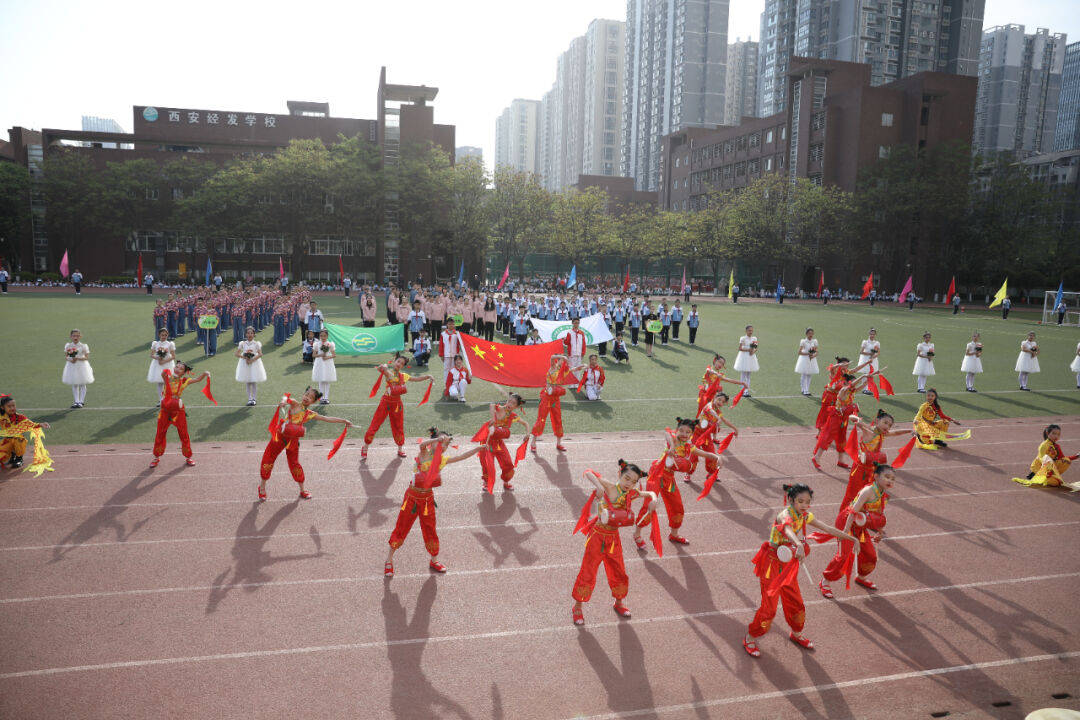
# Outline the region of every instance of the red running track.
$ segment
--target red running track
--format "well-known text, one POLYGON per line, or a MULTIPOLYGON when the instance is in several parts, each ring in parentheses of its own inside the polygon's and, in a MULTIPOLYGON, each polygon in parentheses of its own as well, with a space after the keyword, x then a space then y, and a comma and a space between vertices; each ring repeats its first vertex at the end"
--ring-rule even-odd
MULTIPOLYGON (((762 642, 764 657, 754 661, 740 645, 759 593, 749 562, 780 503, 780 484, 795 476, 816 488, 815 511, 832 518, 847 479, 838 472, 814 473, 807 460, 814 438, 807 428, 745 430, 732 447, 711 498, 694 503, 704 471, 685 490, 688 546, 640 556, 625 537, 633 620, 615 617, 602 571, 582 629, 570 624, 570 592, 584 543, 570 532, 587 494, 579 473, 588 466, 610 475, 619 456, 644 464, 660 450, 660 434, 624 433, 572 436, 567 454, 557 454, 549 441, 520 467, 513 494, 482 495, 476 461, 450 467, 437 494, 446 576, 430 575, 417 527, 396 557, 397 577, 386 583, 381 574, 387 539, 410 474, 384 440, 360 466, 358 445, 346 446, 331 463, 324 460, 328 441, 305 440, 302 455, 314 500, 300 503, 281 458, 265 504, 254 503, 260 444, 196 445, 197 467, 185 469, 176 453, 151 472, 148 446, 53 448, 59 470, 36 479, 27 474, 0 474, 0 717, 645 718, 1019 718, 1041 706, 1080 708, 1080 627, 1075 604, 1080 582, 1078 494, 1022 488, 1008 479, 1027 470, 1043 419, 979 421, 972 439, 941 452, 917 452, 902 472, 889 509, 889 538, 880 545, 879 592, 838 590, 839 601, 826 601, 803 577, 812 653, 788 643, 782 617, 762 642)), ((816 548, 807 562, 814 581, 832 553, 829 545, 816 548)), ((1063 422, 1067 447, 1080 433, 1080 417, 1063 422)))

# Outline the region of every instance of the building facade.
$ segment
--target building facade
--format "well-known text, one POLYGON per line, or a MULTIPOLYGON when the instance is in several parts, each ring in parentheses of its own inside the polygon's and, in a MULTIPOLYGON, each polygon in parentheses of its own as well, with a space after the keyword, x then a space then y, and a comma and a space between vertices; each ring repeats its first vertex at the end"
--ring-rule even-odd
POLYGON ((541 113, 541 101, 522 99, 515 99, 502 113, 496 122, 495 168, 507 166, 519 171, 539 172, 539 148, 541 113))
POLYGON ((1059 96, 1057 122, 1055 132, 1054 151, 1080 149, 1080 42, 1075 42, 1066 46, 1062 68, 1061 89, 1059 96))
POLYGON ((660 183, 662 137, 683 129, 721 124, 724 118, 729 0, 628 0, 626 19, 626 90, 624 103, 621 175, 634 178, 637 189, 656 190, 660 183))
POLYGON ((748 40, 728 44, 725 97, 724 125, 738 125, 744 117, 757 117, 757 80, 759 43, 748 40))
POLYGON ((1033 34, 1026 34, 1024 26, 1015 24, 990 28, 983 35, 980 57, 979 89, 973 145, 977 152, 1014 152, 1020 157, 1048 152, 1053 148, 1064 62, 1066 38, 1064 34, 1050 34, 1047 29, 1040 28, 1033 34))

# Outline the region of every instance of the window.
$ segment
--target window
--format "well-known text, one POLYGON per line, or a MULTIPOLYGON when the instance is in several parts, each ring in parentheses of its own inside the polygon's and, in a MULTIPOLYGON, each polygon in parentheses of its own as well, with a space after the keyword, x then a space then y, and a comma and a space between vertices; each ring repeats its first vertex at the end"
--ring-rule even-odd
POLYGON ((764 159, 764 167, 766 172, 772 171, 773 167, 773 158, 769 157, 764 159))
POLYGON ((157 188, 144 188, 145 200, 158 200, 159 194, 157 188))
POLYGON ((171 199, 175 201, 184 198, 184 193, 182 188, 175 187, 171 189, 171 199))
POLYGON ((758 148, 761 143, 761 132, 756 132, 749 135, 749 148, 758 148))
POLYGON ((810 146, 810 161, 812 162, 819 163, 823 161, 823 144, 819 143, 815 143, 810 146))
POLYGON ((166 251, 170 253, 189 253, 193 251, 195 245, 193 237, 179 236, 175 231, 165 232, 166 246, 166 251))
POLYGON ((675 166, 677 169, 680 165, 680 158, 676 157, 675 162, 675 166))
POLYGON ((881 118, 881 127, 892 127, 894 122, 894 117, 892 113, 882 113, 881 118))
POLYGON ((155 231, 137 231, 133 237, 129 238, 128 247, 129 250, 141 252, 156 252, 159 240, 163 234, 155 231))
POLYGON ((774 137, 774 131, 770 129, 766 133, 766 137, 765 141, 767 145, 773 143, 774 137))
POLYGON ((811 121, 811 130, 821 130, 825 128, 826 120, 826 116, 824 112, 818 112, 813 115, 811 121))
POLYGON ((259 237, 249 239, 249 252, 256 254, 280 254, 284 253, 284 242, 283 238, 273 238, 259 237))
POLYGON ((879 146, 879 159, 884 159, 889 157, 890 151, 888 147, 884 146, 879 146))

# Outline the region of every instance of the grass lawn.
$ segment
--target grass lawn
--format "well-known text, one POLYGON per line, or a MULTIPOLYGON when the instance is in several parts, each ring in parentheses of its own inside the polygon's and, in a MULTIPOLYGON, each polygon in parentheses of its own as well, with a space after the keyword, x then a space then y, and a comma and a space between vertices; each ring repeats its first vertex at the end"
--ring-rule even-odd
MULTIPOLYGON (((902 421, 913 416, 923 397, 914 393, 914 349, 925 329, 934 334, 938 375, 929 383, 940 390, 945 411, 957 418, 1079 414, 1080 398, 1075 376, 1067 369, 1080 337, 1078 329, 1036 325, 1038 313, 1015 311, 1007 322, 998 313, 977 310, 953 317, 951 310, 922 308, 912 312, 894 305, 818 304, 704 301, 697 346, 687 345, 685 324, 681 341, 657 349, 650 361, 639 348, 631 350, 632 366, 608 364, 604 402, 589 403, 569 394, 563 400, 566 433, 660 429, 695 411, 697 384, 714 351, 726 355, 730 368, 743 327, 751 322, 759 339, 762 370, 753 377, 754 398, 727 413, 738 426, 810 424, 816 416, 824 375, 814 378, 812 401, 799 395, 798 376, 793 372, 798 342, 807 326, 815 327, 823 360, 839 353, 854 359, 869 326, 876 326, 882 346, 882 363, 898 394, 881 402, 902 421), (1033 328, 1038 334, 1042 372, 1031 379, 1032 392, 1020 393, 1013 368, 1023 336, 1033 328), (966 393, 959 369, 964 348, 974 328, 982 331, 985 373, 977 379, 978 394, 966 393)), ((21 411, 54 425, 47 437, 52 444, 111 443, 151 443, 156 415, 156 388, 146 382, 154 297, 138 294, 97 294, 90 288, 80 298, 68 293, 13 292, 0 299, 0 320, 7 339, 0 347, 0 391, 15 395, 21 411), (71 390, 61 383, 62 347, 72 326, 82 329, 97 381, 87 389, 86 409, 70 410, 71 390)), ((269 380, 260 387, 258 407, 246 408, 246 390, 233 380, 236 363, 230 332, 219 337, 219 355, 204 360, 193 331, 179 339, 178 356, 212 372, 217 408, 195 391, 186 393, 192 441, 264 440, 272 404, 285 392, 299 393, 310 382, 310 366, 300 362, 298 333, 280 348, 272 345, 272 327, 260 332, 269 380)), ((470 387, 468 404, 438 402, 416 409, 424 387, 416 383, 406 397, 407 432, 416 435, 432 424, 469 435, 488 417, 487 402, 501 397, 492 386, 478 380, 470 387)), ((333 404, 321 411, 348 418, 365 428, 377 404, 367 396, 375 377, 372 367, 387 357, 338 357, 338 382, 331 388, 333 404)), ((328 294, 317 299, 329 322, 360 325, 357 300, 328 294)), ((538 389, 524 390, 529 416, 534 417, 538 389)), ((859 396, 864 416, 877 409, 872 398, 859 396)), ((315 435, 328 436, 335 431, 320 425, 315 435)), ((434 359, 431 370, 441 378, 441 363, 434 359)), ((379 437, 390 437, 386 425, 379 437)))

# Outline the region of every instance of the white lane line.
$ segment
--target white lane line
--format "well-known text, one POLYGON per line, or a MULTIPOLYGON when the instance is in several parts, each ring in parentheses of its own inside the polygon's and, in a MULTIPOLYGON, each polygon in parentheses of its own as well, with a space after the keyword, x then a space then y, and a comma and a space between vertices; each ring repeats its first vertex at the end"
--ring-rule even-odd
MULTIPOLYGON (((579 628, 569 623, 556 626, 509 630, 496 632, 439 636, 278 649, 126 661, 21 671, 0 674, 0 680, 54 675, 70 673, 184 664, 214 661, 335 652, 420 644, 489 640, 513 637, 579 633, 579 628)), ((854 603, 884 597, 894 597, 1023 583, 1041 582, 1080 576, 1079 572, 984 581, 848 596, 832 600, 822 599, 804 601, 807 606, 831 603, 854 603)), ((679 622, 723 615, 752 613, 757 607, 740 607, 656 617, 589 623, 589 628, 615 627, 624 624, 642 625, 650 623, 664 623, 679 622)))
MULTIPOLYGON (((131 596, 260 588, 334 584, 353 584, 363 582, 384 581, 382 573, 375 575, 221 584, 92 592, 0 599, 0 605, 48 601, 125 596, 131 596)), ((1080 523, 1076 522, 1052 523, 946 531, 900 536, 890 536, 887 542, 895 542, 945 536, 954 536, 1075 525, 1080 523)), ((446 577, 467 577, 511 573, 572 569, 580 566, 580 562, 465 570, 456 570, 446 577)), ((757 550, 757 546, 750 548, 697 552, 670 553, 662 558, 632 555, 625 560, 627 564, 643 563, 647 559, 653 562, 670 562, 684 557, 697 558, 721 557, 731 555, 749 555, 757 550)), ((407 574, 395 574, 398 579, 429 578, 430 572, 407 574)))
MULTIPOLYGON (((0 546, 0 552, 72 549, 92 547, 106 547, 230 541, 248 541, 275 538, 310 538, 310 532, 298 532, 235 536, 221 536, 112 541, 22 546, 0 546)), ((446 525, 438 527, 440 531, 480 530, 495 528, 531 527, 546 525, 567 525, 577 521, 569 518, 465 525, 446 525)), ((907 501, 1024 492, 1020 487, 1000 490, 933 494, 889 498, 894 505, 907 501)), ((683 517, 696 516, 721 515, 731 513, 757 512, 774 509, 774 504, 723 509, 687 510, 683 517)), ((353 531, 345 530, 320 532, 320 537, 378 534, 383 534, 388 531, 384 527, 353 531)), ((840 503, 819 503, 816 507, 834 507, 840 503)))
POLYGON ((777 699, 800 695, 889 683, 907 680, 934 677, 951 674, 1033 663, 1068 660, 1080 657, 1080 650, 1059 653, 1013 658, 899 673, 769 692, 730 697, 627 711, 586 716, 576 715, 572 720, 613 720, 678 712, 694 711, 707 708, 777 699))

